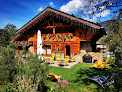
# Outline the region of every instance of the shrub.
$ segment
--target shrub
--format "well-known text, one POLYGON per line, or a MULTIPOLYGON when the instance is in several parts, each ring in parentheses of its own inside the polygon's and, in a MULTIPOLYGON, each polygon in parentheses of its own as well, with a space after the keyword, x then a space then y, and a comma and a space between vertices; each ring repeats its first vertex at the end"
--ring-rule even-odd
POLYGON ((108 64, 114 65, 115 63, 115 59, 117 58, 113 57, 114 58, 110 57, 107 63, 110 63, 108 64))
MULTIPOLYGON (((19 65, 18 66, 18 75, 20 76, 24 76, 25 74, 27 79, 31 78, 32 83, 29 82, 30 85, 33 86, 31 85, 36 85, 37 90, 40 90, 38 91, 43 90, 45 91, 43 92, 46 92, 47 89, 46 84, 48 69, 47 65, 41 65, 42 60, 38 59, 38 56, 35 52, 34 56, 33 54, 31 54, 26 58, 24 62, 21 60, 19 65)), ((35 90, 36 89, 31 87, 31 89, 35 90)), ((21 79, 18 80, 17 78, 16 83, 21 79)), ((25 85, 27 84, 22 84, 25 85)), ((22 80, 24 80, 23 78, 22 80)))
POLYGON ((15 51, 16 47, 14 43, 10 42, 10 44, 6 47, 0 47, 0 79, 1 83, 0 81, 1 85, 6 84, 13 81, 14 77, 16 73, 16 64, 14 56, 15 56, 15 51))

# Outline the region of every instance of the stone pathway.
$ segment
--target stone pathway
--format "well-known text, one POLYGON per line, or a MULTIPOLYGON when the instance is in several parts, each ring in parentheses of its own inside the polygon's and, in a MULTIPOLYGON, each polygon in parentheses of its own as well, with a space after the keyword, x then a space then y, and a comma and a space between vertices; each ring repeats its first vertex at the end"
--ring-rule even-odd
POLYGON ((80 62, 71 62, 67 65, 65 65, 65 66, 60 64, 58 65, 57 61, 54 61, 54 65, 52 62, 50 65, 50 61, 45 61, 48 62, 50 66, 61 67, 66 68, 70 68, 75 65, 79 63, 80 62))

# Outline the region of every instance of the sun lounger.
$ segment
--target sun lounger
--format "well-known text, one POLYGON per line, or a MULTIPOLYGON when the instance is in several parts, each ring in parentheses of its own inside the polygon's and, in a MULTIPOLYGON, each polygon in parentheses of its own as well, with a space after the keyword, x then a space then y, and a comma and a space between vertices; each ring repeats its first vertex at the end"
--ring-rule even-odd
POLYGON ((54 63, 54 57, 53 57, 51 58, 50 59, 50 63, 54 63))
POLYGON ((96 82, 104 89, 105 89, 105 85, 106 86, 110 87, 112 83, 113 85, 114 81, 115 76, 119 73, 113 73, 113 74, 106 76, 108 77, 104 76, 100 76, 100 75, 92 77, 93 78, 87 78, 89 79, 96 82))
POLYGON ((96 68, 100 69, 98 68, 103 69, 106 65, 107 63, 106 62, 102 62, 99 67, 96 68))
POLYGON ((50 73, 46 76, 49 78, 53 79, 57 79, 58 77, 62 78, 60 77, 62 76, 58 76, 52 73, 50 73))
POLYGON ((97 60, 94 65, 90 65, 90 67, 92 67, 97 68, 100 64, 99 60, 98 62, 97 60))

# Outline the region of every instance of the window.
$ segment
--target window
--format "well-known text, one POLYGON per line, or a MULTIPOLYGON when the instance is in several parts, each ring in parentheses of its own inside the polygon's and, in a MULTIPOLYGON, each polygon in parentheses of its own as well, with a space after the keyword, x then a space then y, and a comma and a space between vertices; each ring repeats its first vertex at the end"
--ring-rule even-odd
POLYGON ((51 54, 51 46, 50 45, 46 45, 42 47, 43 53, 44 54, 51 54))

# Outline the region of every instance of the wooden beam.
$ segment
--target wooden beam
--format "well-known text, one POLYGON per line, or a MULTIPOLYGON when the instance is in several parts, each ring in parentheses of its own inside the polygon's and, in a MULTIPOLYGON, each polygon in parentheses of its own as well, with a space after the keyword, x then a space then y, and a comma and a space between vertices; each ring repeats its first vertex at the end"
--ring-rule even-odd
POLYGON ((55 34, 55 28, 53 28, 53 34, 55 34))
MULTIPOLYGON (((54 27, 58 28, 62 28, 69 27, 73 27, 75 25, 70 25, 66 24, 68 25, 59 25, 54 27)), ((37 29, 46 29, 48 27, 37 27, 37 29)), ((53 27, 52 26, 52 28, 53 28, 53 27)))
POLYGON ((53 27, 54 25, 54 18, 53 20, 53 27))
POLYGON ((40 25, 42 26, 47 23, 53 19, 55 18, 52 18, 42 24, 40 25))
POLYGON ((69 27, 73 27, 75 25, 70 25, 66 24, 68 25, 59 25, 55 27, 58 28, 62 28, 69 27))
POLYGON ((50 23, 48 22, 49 27, 50 25, 50 23))

